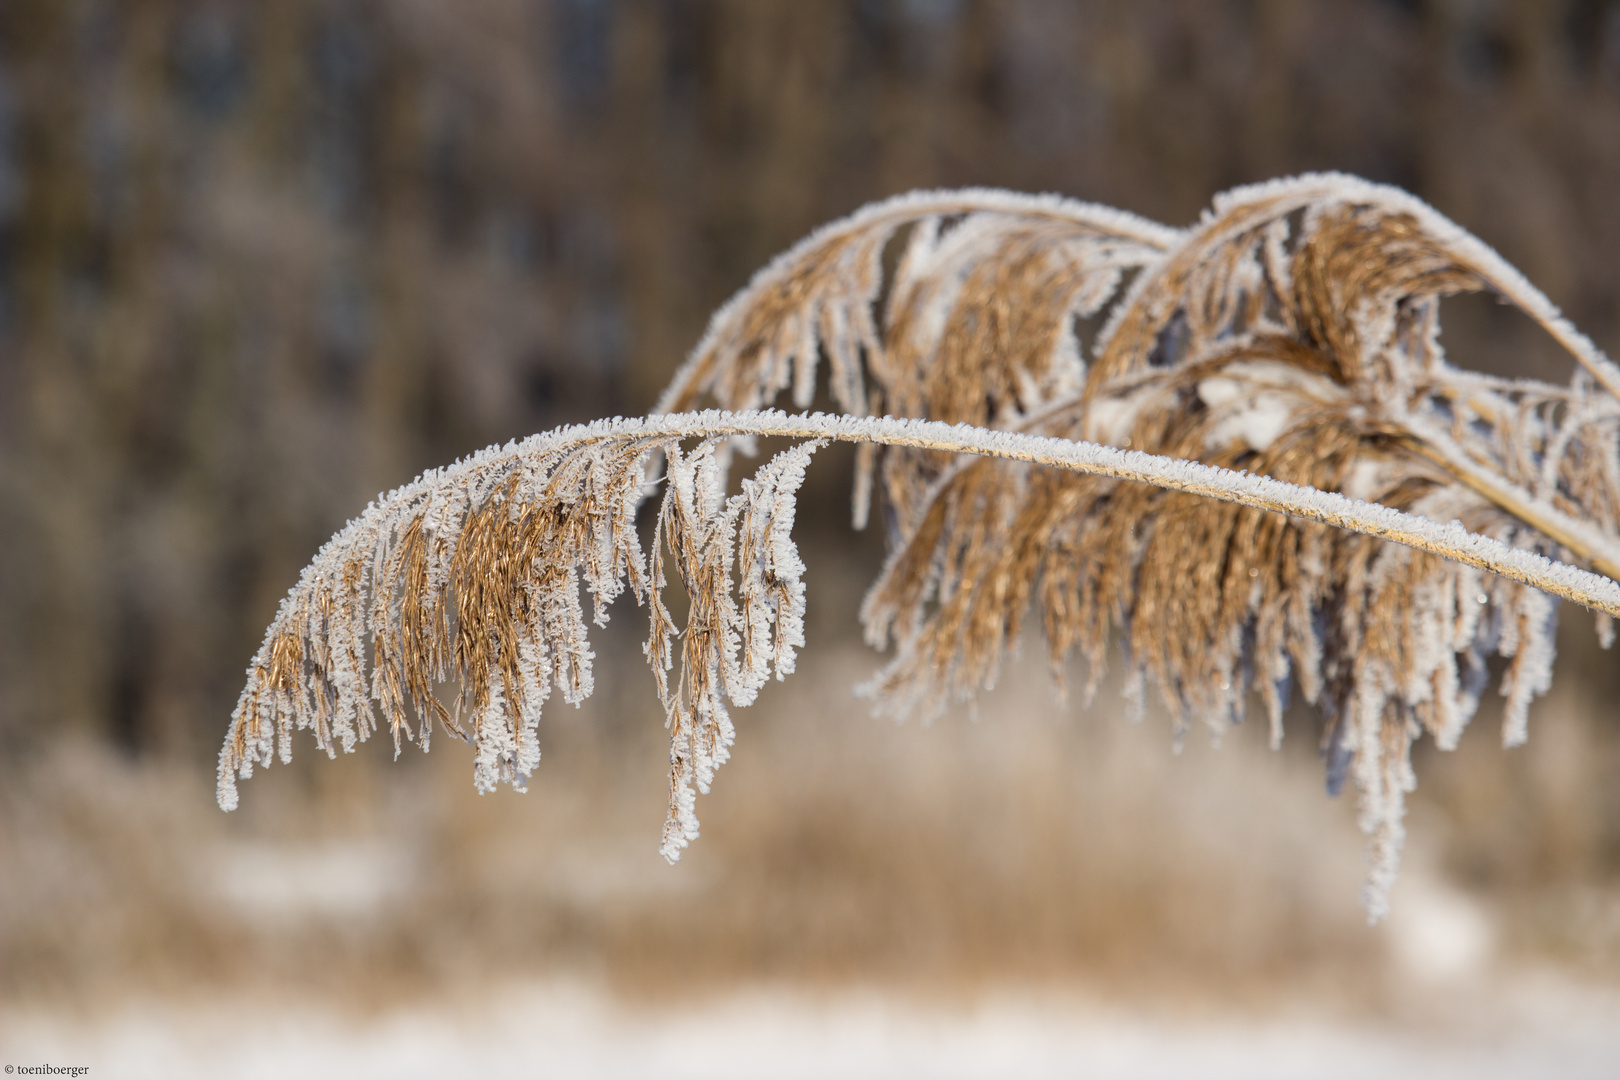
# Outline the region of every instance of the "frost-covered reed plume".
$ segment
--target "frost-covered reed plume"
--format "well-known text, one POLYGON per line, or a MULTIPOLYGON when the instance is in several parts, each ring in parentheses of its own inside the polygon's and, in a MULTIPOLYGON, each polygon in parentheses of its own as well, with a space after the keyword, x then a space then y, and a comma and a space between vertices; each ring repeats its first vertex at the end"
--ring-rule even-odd
POLYGON ((706 790, 734 738, 729 706, 750 703, 767 677, 790 674, 802 639, 803 567, 790 535, 796 493, 813 449, 831 439, 859 442, 854 521, 881 507, 891 554, 862 611, 868 639, 894 656, 864 690, 884 713, 932 715, 994 683, 1003 653, 1037 620, 1059 684, 1071 652, 1088 660, 1087 699, 1097 687, 1110 635, 1122 646, 1128 696, 1138 709, 1154 685, 1182 733, 1197 721, 1221 732, 1259 698, 1276 741, 1291 692, 1320 711, 1330 790, 1354 777, 1373 851, 1367 905, 1377 918, 1396 870, 1413 740, 1425 732, 1450 749, 1478 706, 1492 653, 1506 657, 1504 743, 1525 739, 1529 701, 1549 687, 1557 595, 1594 609, 1607 646, 1620 596, 1620 371, 1493 251, 1409 194, 1342 176, 1315 175, 1232 191, 1186 231, 1070 200, 977 190, 907 194, 824 228, 775 261, 721 310, 651 417, 562 429, 482 452, 381 497, 327 544, 288 594, 253 663, 220 758, 219 803, 236 805, 235 778, 290 752, 292 728, 309 728, 329 755, 365 739, 379 724, 426 747, 433 720, 476 746, 475 785, 522 784, 539 760, 537 721, 552 687, 576 704, 592 691, 583 585, 598 625, 626 587, 651 616, 646 650, 671 733, 670 803, 661 849, 671 861, 697 833, 693 790, 706 790), (1493 378, 1450 365, 1440 348, 1439 299, 1485 290, 1530 315, 1574 358, 1568 386, 1493 378), (727 495, 727 461, 757 435, 796 440, 727 495), (770 411, 781 393, 808 408, 824 356, 837 416, 770 411), (656 535, 644 546, 634 515, 662 464, 656 535), (671 567, 691 601, 679 628, 662 599, 671 567), (445 681, 460 683, 448 707, 438 696, 445 681), (1080 330, 1104 319, 1088 350, 1080 330))

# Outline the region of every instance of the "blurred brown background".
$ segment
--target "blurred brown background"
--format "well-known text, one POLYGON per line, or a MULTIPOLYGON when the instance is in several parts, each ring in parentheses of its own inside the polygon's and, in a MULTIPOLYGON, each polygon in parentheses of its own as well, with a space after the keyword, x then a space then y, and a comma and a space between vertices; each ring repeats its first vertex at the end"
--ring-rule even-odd
MULTIPOLYGON (((881 981, 935 989, 1005 979, 1078 980, 1232 998, 1309 985, 1354 1007, 1397 1008, 1407 982, 1544 962, 1602 981, 1620 976, 1620 674, 1568 611, 1557 691, 1535 716, 1528 749, 1502 754, 1487 711, 1456 755, 1421 753, 1403 910, 1433 910, 1464 944, 1424 959, 1437 931, 1366 930, 1355 904, 1361 842, 1350 805, 1321 796, 1310 716, 1279 756, 1247 737, 1172 758, 1164 726, 1126 727, 1108 698, 1084 717, 1021 685, 986 700, 984 720, 901 730, 865 718, 844 690, 876 663, 857 644, 853 609, 879 553, 842 529, 843 471, 824 461, 798 534, 811 564, 812 635, 804 673, 741 716, 736 759, 699 807, 706 835, 673 871, 655 857, 664 750, 629 608, 600 641, 600 696, 579 714, 553 704, 533 794, 476 799, 458 745, 390 767, 383 749, 334 763, 301 758, 245 785, 243 812, 228 820, 210 806, 212 762, 250 653, 300 565, 376 492, 482 446, 568 422, 647 409, 714 309, 770 256, 818 224, 903 189, 974 184, 1066 193, 1182 225, 1225 187, 1305 170, 1339 169, 1407 187, 1502 251, 1611 354, 1620 347, 1620 4, 1606 0, 1354 0, 1144 3, 1040 0, 276 0, 3 0, 0 15, 0 997, 23 1003, 266 982, 378 1001, 502 974, 578 971, 643 994, 668 970, 709 980, 881 981)), ((1489 304, 1458 304, 1446 337, 1456 362, 1562 380, 1569 369, 1489 304)))

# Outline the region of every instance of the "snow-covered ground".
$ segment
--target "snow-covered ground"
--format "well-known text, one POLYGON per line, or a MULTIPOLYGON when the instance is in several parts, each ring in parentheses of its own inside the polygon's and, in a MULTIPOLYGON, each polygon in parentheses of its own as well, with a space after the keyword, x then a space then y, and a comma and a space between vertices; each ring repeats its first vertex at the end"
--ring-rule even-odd
POLYGON ((0 1020, 0 1055, 8 1065, 89 1066, 91 1078, 418 1078, 504 1076, 616 1078, 867 1077, 1290 1077, 1559 1078, 1614 1077, 1620 1060, 1620 999, 1551 979, 1518 985, 1508 1007, 1437 1029, 1416 1030, 1391 1022, 1310 1019, 1154 1018, 1062 996, 1002 994, 959 1006, 926 1006, 862 992, 814 998, 799 992, 760 991, 691 1006, 631 1007, 579 984, 539 984, 490 994, 485 1005, 406 1010, 360 1019, 333 1013, 232 1001, 190 1006, 133 1006, 90 1019, 13 1012, 0 1020))

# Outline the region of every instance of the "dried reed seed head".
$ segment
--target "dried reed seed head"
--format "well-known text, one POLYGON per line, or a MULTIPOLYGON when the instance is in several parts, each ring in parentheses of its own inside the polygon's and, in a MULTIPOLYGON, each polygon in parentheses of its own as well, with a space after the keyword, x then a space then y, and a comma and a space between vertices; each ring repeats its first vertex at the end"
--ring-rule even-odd
MULTIPOLYGON (((898 412, 1064 440, 1097 440, 1373 500, 1614 574, 1620 565, 1620 373, 1494 253, 1409 195, 1342 177, 1317 175, 1233 192, 1186 233, 1085 204, 983 191, 916 194, 877 205, 820 231, 770 265, 720 311, 660 405, 683 410, 706 396, 732 408, 757 408, 787 389, 808 406, 824 354, 832 399, 847 413, 898 412), (1582 366, 1570 387, 1490 379, 1449 366, 1440 345, 1439 297, 1491 289, 1539 322, 1582 366), (1088 369, 1075 320, 1108 315, 1088 369)), ((886 506, 893 552, 862 610, 868 638, 896 654, 866 689, 884 711, 933 713, 990 685, 1033 605, 1058 676, 1073 651, 1090 661, 1087 697, 1095 690, 1111 634, 1123 645, 1128 695, 1156 683, 1180 733, 1199 721, 1219 731, 1243 718, 1251 690, 1263 703, 1276 740, 1292 690, 1321 710, 1330 789, 1353 775, 1375 852, 1367 903, 1376 916, 1396 866, 1411 739, 1424 730, 1451 746, 1477 706, 1488 655, 1507 656, 1505 741, 1523 739, 1528 702, 1549 684, 1553 604, 1535 589, 1356 533, 1229 502, 1143 484, 999 459, 959 460, 955 442, 897 437, 859 455, 856 518, 874 491, 886 506)), ((787 532, 811 442, 773 458, 728 498, 724 437, 782 428, 779 413, 756 424, 656 428, 618 421, 489 451, 392 494, 331 541, 289 596, 259 653, 221 756, 221 804, 235 804, 234 780, 306 726, 329 753, 367 737, 379 705, 396 739, 427 737, 432 717, 477 746, 477 786, 521 781, 538 760, 538 711, 553 686, 575 703, 591 691, 591 660, 579 588, 591 591, 597 623, 625 586, 649 606, 647 653, 670 732, 670 804, 661 848, 671 860, 698 833, 693 801, 726 758, 734 733, 727 707, 751 701, 770 670, 787 673, 802 639, 803 569, 787 532), (643 552, 633 521, 650 457, 666 466, 654 544, 643 552), (679 631, 662 600, 669 564, 692 600, 679 631), (453 711, 436 694, 447 677, 461 682, 453 711)))
MULTIPOLYGON (((1332 785, 1353 760, 1376 853, 1368 907, 1377 913, 1398 852, 1408 730, 1427 730, 1449 745, 1475 710, 1486 654, 1508 655, 1506 741, 1521 739, 1528 700, 1548 684, 1553 610, 1514 585, 1480 589, 1470 568, 1247 508, 1088 476, 1050 475, 987 459, 949 468, 885 471, 908 531, 862 610, 874 642, 897 641, 896 657, 865 689, 888 711, 933 713, 994 683, 1003 651, 1016 643, 1028 605, 1036 602, 1056 672, 1074 650, 1091 662, 1093 690, 1110 630, 1120 634, 1130 682, 1156 682, 1179 730, 1200 719, 1218 731, 1243 717, 1248 691, 1258 692, 1277 738, 1293 684, 1329 717, 1325 739, 1332 785)), ((1140 276, 1114 312, 1074 404, 1036 404, 1022 430, 1068 438, 1084 437, 1232 467, 1467 522, 1472 530, 1609 569, 1619 493, 1615 399, 1582 375, 1570 389, 1481 379, 1446 365, 1439 343, 1438 297, 1495 288, 1556 334, 1556 313, 1470 238, 1401 194, 1335 178, 1309 178, 1231 200, 1140 276), (1465 434, 1444 444, 1432 430, 1441 422, 1465 434), (1583 535, 1567 528, 1571 520, 1598 525, 1583 535)), ((983 298, 978 327, 996 327, 1000 310, 983 298)), ((1604 363, 1572 349, 1590 372, 1604 363)))
POLYGON ((537 718, 553 687, 575 705, 592 691, 592 660, 580 587, 591 592, 596 623, 606 623, 609 604, 627 587, 650 607, 649 653, 671 732, 671 803, 662 849, 672 860, 697 831, 692 788, 706 789, 733 736, 726 701, 746 705, 769 675, 790 673, 803 638, 803 566, 791 541, 792 501, 817 440, 798 445, 765 464, 739 495, 726 498, 711 439, 686 454, 679 437, 621 433, 620 421, 529 440, 426 475, 383 498, 329 542, 286 599, 249 673, 220 760, 220 802, 235 806, 235 778, 271 761, 273 743, 288 757, 292 730, 311 729, 323 750, 351 749, 374 729, 373 706, 382 708, 396 739, 427 738, 433 719, 476 746, 475 781, 481 791, 503 782, 521 786, 538 761, 537 718), (668 474, 653 551, 644 553, 635 524, 648 458, 661 454, 668 474), (694 601, 685 626, 678 631, 662 599, 665 549, 694 601), (680 672, 672 690, 670 640, 678 632, 683 642, 680 672), (461 688, 450 710, 438 700, 439 686, 451 679, 461 688), (364 640, 370 633, 372 660, 368 687, 364 640))
MULTIPOLYGON (((758 408, 790 389, 799 408, 811 405, 821 355, 828 359, 828 389, 837 408, 852 415, 894 414, 1004 427, 1030 408, 1078 389, 1084 371, 1071 320, 1092 315, 1113 296, 1123 273, 1157 260, 1177 232, 1112 209, 1057 198, 982 190, 903 195, 826 226, 776 260, 715 314, 701 342, 659 401, 658 412, 688 411, 710 400, 726 409, 758 408), (885 249, 900 240, 902 248, 878 325, 885 249)), ((892 447, 860 456, 853 516, 864 527, 874 471, 883 469, 883 488, 897 523, 910 522, 912 507, 948 463, 948 455, 892 447)))

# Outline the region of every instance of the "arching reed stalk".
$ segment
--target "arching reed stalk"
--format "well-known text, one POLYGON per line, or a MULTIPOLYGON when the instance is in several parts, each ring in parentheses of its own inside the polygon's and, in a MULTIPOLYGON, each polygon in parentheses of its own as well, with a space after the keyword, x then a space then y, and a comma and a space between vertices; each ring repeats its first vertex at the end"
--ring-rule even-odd
POLYGON ((382 497, 329 542, 290 592, 254 661, 220 758, 220 805, 236 805, 235 778, 290 752, 292 730, 308 727, 329 755, 367 738, 382 716, 398 747, 439 723, 476 746, 475 784, 522 783, 538 762, 539 709, 554 687, 576 704, 592 691, 582 585, 599 624, 626 587, 650 613, 647 653, 671 735, 670 800, 661 849, 671 861, 698 832, 693 805, 734 741, 729 706, 749 704, 768 677, 789 674, 802 641, 803 567, 790 535, 796 494, 812 451, 830 439, 860 443, 854 518, 863 525, 874 498, 883 508, 892 552, 862 611, 869 640, 895 655, 865 690, 883 712, 931 714, 994 683, 1002 654, 1037 610, 1057 678, 1074 650, 1091 662, 1087 696, 1096 688, 1110 635, 1119 638, 1134 701, 1155 683, 1181 732, 1198 720, 1218 731, 1242 719, 1251 691, 1266 707, 1275 741, 1293 688, 1322 712, 1330 789, 1353 775, 1374 850, 1366 904, 1381 915, 1399 856, 1412 741, 1425 731, 1449 749, 1477 708, 1491 653, 1507 657, 1505 743, 1523 741, 1531 699, 1550 685, 1555 595, 1595 609, 1606 645, 1620 610, 1620 372, 1493 252, 1410 195, 1333 174, 1276 182, 1223 195, 1197 227, 1180 232, 1089 204, 984 191, 915 194, 879 204, 818 232, 777 260, 722 309, 652 417, 562 429, 480 453, 382 497), (1487 289, 1539 322, 1579 365, 1571 386, 1487 378, 1449 365, 1440 347, 1439 298, 1487 289), (763 436, 798 440, 726 495, 733 447, 763 436), (823 355, 840 417, 759 411, 786 390, 807 407, 823 355), (656 535, 645 550, 634 523, 653 458, 665 464, 656 535), (681 629, 662 602, 671 565, 692 602, 681 629), (1107 317, 1086 357, 1082 321, 1107 317), (447 708, 436 690, 453 679, 461 693, 447 708))

